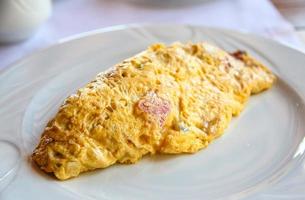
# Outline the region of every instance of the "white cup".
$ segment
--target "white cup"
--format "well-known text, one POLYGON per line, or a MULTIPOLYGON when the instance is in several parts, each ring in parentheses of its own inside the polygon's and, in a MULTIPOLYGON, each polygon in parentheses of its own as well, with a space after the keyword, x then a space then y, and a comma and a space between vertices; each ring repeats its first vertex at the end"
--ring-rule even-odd
POLYGON ((29 38, 38 28, 51 14, 51 0, 0 0, 0 42, 15 42, 23 40, 29 38))

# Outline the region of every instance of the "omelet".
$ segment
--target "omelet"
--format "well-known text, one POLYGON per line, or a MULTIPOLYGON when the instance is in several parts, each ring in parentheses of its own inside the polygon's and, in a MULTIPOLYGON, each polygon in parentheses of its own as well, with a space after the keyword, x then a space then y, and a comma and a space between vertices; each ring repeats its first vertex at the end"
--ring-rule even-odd
POLYGON ((32 159, 44 172, 53 173, 58 179, 63 180, 78 176, 81 172, 108 167, 116 163, 135 163, 145 155, 161 153, 170 154, 194 153, 206 147, 215 139, 223 134, 233 116, 237 116, 244 108, 251 94, 256 94, 271 87, 277 78, 264 65, 245 52, 239 51, 231 54, 211 44, 203 42, 185 44, 177 43, 167 46, 163 44, 154 44, 144 51, 118 64, 109 70, 98 74, 95 79, 66 99, 55 116, 47 125, 37 146, 32 155, 32 159))

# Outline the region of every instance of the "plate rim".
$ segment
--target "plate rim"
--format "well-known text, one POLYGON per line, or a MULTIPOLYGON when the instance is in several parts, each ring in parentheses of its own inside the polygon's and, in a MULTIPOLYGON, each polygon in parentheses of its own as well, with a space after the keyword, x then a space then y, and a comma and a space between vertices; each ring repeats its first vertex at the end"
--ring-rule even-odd
POLYGON ((149 22, 145 23, 130 23, 113 25, 91 30, 78 33, 55 40, 55 42, 51 44, 32 51, 28 54, 27 54, 7 65, 3 67, 0 71, 0 77, 12 69, 16 68, 20 64, 28 59, 31 59, 39 54, 62 45, 79 40, 84 38, 93 36, 104 33, 115 31, 125 30, 133 28, 154 27, 163 26, 161 27, 168 26, 176 26, 197 28, 201 28, 223 32, 237 33, 242 35, 256 37, 262 40, 270 42, 290 49, 305 56, 305 51, 303 51, 299 48, 288 43, 283 43, 271 38, 254 33, 244 29, 233 29, 216 26, 209 26, 196 24, 186 23, 176 23, 168 22, 156 23, 149 22))

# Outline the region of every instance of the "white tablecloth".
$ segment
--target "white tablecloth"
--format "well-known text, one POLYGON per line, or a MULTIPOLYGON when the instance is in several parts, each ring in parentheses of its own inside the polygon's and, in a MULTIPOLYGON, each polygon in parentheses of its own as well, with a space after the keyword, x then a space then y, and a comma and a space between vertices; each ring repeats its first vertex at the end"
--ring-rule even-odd
POLYGON ((53 13, 47 22, 42 25, 35 35, 26 41, 19 43, 7 45, 0 45, 0 70, 7 66, 18 59, 36 50, 50 45, 62 38, 70 36, 79 33, 114 25, 130 23, 164 23, 172 22, 175 23, 186 23, 220 27, 243 30, 263 35, 294 46, 301 45, 296 36, 293 27, 285 20, 268 0, 206 0, 192 4, 191 1, 182 6, 181 5, 165 4, 160 0, 154 0, 160 2, 152 4, 147 0, 53 0, 53 13))

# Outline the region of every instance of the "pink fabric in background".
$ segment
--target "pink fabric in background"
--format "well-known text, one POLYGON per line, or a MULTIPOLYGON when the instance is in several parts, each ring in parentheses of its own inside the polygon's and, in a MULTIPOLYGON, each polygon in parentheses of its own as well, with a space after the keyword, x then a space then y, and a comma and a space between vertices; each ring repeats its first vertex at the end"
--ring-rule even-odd
POLYGON ((59 39, 83 32, 110 26, 129 23, 167 23, 171 22, 178 23, 187 23, 192 24, 243 30, 269 37, 293 46, 297 46, 301 45, 296 36, 292 27, 279 13, 269 0, 209 0, 193 3, 189 2, 184 5, 164 5, 161 0, 153 5, 148 3, 154 0, 57 0, 53 0, 53 13, 51 17, 37 32, 34 36, 25 42, 8 45, 0 45, 0 70, 7 66, 18 59, 36 50, 50 45, 56 43, 59 39))

